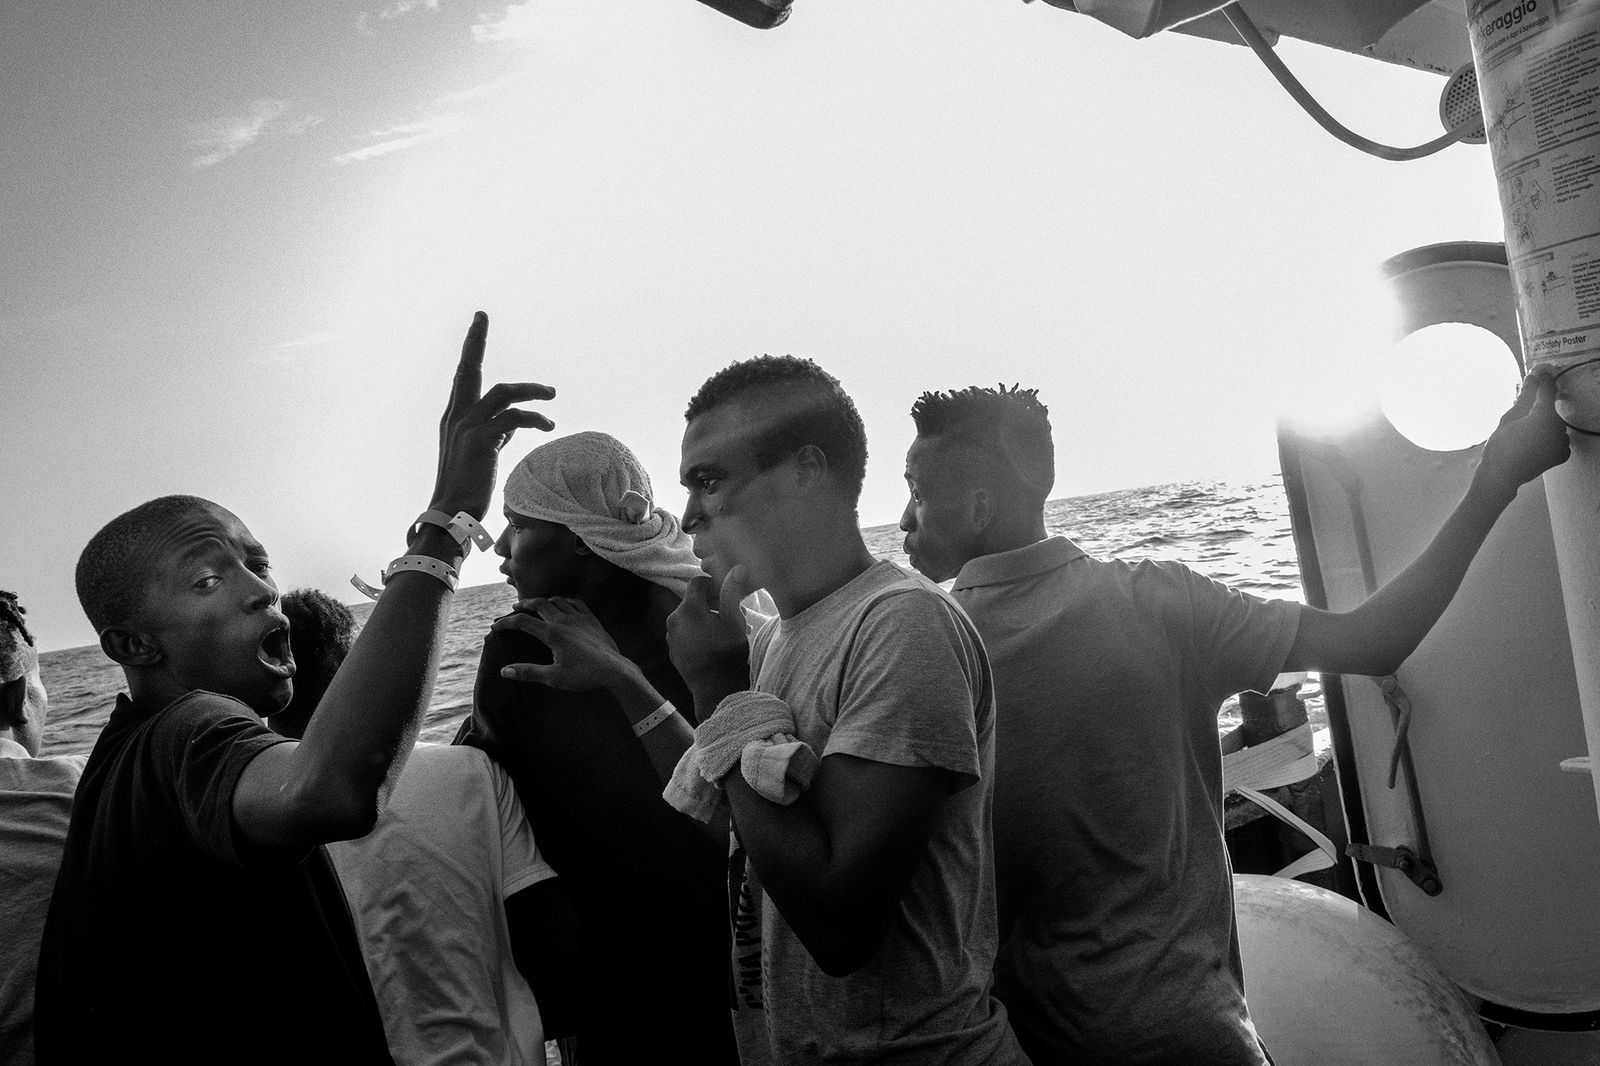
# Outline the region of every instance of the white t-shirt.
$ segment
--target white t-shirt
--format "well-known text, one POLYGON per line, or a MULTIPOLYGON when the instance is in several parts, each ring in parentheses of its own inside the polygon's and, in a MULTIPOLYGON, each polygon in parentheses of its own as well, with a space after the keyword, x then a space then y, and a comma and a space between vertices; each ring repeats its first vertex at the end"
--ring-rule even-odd
POLYGON ((503 900, 555 873, 538 852, 520 802, 506 773, 480 749, 423 743, 414 749, 375 829, 363 839, 328 844, 355 920, 396 1066, 448 1062, 538 1066, 544 1061, 542 1025, 533 993, 514 962, 503 900))
POLYGON ((30 758, 25 748, 9 738, 0 738, 0 877, 0 1066, 22 1066, 33 1063, 33 993, 40 940, 68 829, 73 796, 87 760, 81 756, 30 758))

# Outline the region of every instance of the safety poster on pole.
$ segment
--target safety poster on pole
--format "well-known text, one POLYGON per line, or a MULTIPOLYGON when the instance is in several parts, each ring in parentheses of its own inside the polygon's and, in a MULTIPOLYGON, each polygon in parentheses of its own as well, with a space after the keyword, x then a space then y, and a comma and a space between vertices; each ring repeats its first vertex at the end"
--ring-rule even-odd
POLYGON ((1506 225, 1506 247, 1515 284, 1524 354, 1529 362, 1569 366, 1600 358, 1600 0, 1469 0, 1468 18, 1488 136, 1506 225))

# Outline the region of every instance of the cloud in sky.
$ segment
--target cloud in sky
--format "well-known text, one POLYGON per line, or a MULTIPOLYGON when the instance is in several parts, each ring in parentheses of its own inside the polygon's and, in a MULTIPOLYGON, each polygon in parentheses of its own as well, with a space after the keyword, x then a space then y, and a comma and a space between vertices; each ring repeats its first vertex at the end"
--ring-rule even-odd
POLYGON ((461 124, 464 117, 458 106, 487 99, 528 77, 527 70, 515 73, 435 98, 413 121, 371 131, 365 136, 373 142, 335 156, 334 161, 341 164, 362 162, 405 150, 450 133, 461 124))
POLYGON ((372 131, 366 136, 378 139, 373 143, 335 156, 334 161, 341 164, 365 161, 408 149, 441 136, 450 131, 460 120, 459 112, 430 110, 413 122, 372 131))
MULTIPOLYGON (((535 28, 532 0, 524 3, 507 5, 502 15, 480 14, 471 28, 472 39, 481 43, 516 42, 532 36, 535 28)), ((372 24, 373 18, 386 21, 402 18, 418 10, 436 13, 440 10, 442 0, 394 0, 377 10, 362 12, 358 17, 358 29, 369 36, 375 33, 372 24)))
POLYGON ((212 167, 236 155, 265 138, 298 135, 321 122, 321 116, 307 115, 281 122, 292 108, 288 100, 259 99, 252 102, 244 113, 222 118, 193 129, 190 145, 202 153, 192 160, 192 165, 199 169, 212 167))
POLYGON ((537 29, 531 0, 527 3, 508 5, 503 15, 497 20, 491 15, 480 16, 480 20, 470 27, 474 40, 483 43, 517 42, 532 37, 537 29))
MULTIPOLYGON (((401 152, 446 135, 463 123, 462 105, 479 102, 491 97, 528 76, 529 71, 521 70, 434 99, 431 103, 419 109, 417 117, 410 121, 370 131, 361 137, 367 143, 333 156, 333 161, 340 164, 364 162, 401 152)), ((530 39, 536 30, 533 3, 506 5, 502 14, 480 13, 470 28, 474 41, 481 44, 514 43, 530 39)), ((442 0, 395 0, 374 13, 365 13, 361 16, 363 31, 371 32, 367 20, 372 14, 381 19, 399 18, 419 10, 438 11, 442 0)))
POLYGON ((436 12, 440 5, 440 0, 396 0, 378 11, 377 16, 382 19, 390 19, 400 17, 419 9, 436 12))
POLYGON ((336 332, 324 330, 269 346, 264 350, 271 356, 280 358, 293 355, 313 348, 320 347, 338 340, 339 336, 336 332))
POLYGON ((525 81, 532 75, 529 70, 521 70, 509 75, 436 98, 433 103, 434 108, 452 107, 464 103, 483 99, 517 83, 525 81))
POLYGON ((403 17, 419 9, 434 13, 439 10, 441 0, 395 0, 374 12, 364 11, 357 16, 357 28, 363 35, 376 35, 371 23, 373 17, 382 20, 391 20, 403 17))

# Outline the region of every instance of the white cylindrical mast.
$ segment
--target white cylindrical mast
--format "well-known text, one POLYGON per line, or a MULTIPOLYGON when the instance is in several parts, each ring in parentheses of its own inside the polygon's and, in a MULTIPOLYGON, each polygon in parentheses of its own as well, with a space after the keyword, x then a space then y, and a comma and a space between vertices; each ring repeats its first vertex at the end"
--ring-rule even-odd
MULTIPOLYGON (((1557 409, 1573 427, 1600 432, 1600 0, 1465 0, 1474 61, 1504 217, 1508 258, 1514 279, 1523 352, 1528 365, 1546 364, 1559 371, 1557 409)), ((1591 763, 1600 768, 1600 436, 1574 433, 1573 457, 1544 476, 1591 763)), ((1600 805, 1600 775, 1596 776, 1597 801, 1600 805)))

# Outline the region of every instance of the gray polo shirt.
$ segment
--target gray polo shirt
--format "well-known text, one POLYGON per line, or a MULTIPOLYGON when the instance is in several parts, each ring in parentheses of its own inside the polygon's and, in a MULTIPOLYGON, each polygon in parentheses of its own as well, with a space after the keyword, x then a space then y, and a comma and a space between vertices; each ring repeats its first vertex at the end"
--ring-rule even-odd
POLYGON ((1067 538, 1053 537, 1026 547, 968 561, 954 581, 953 594, 975 623, 990 654, 997 695, 994 822, 1001 936, 995 985, 1024 1047, 1037 1062, 1197 1063, 1258 1066, 1264 1061, 1247 1015, 1233 913, 1231 871, 1223 840, 1218 708, 1236 691, 1270 688, 1297 634, 1299 604, 1251 597, 1171 562, 1120 563, 1091 558, 1067 538))

